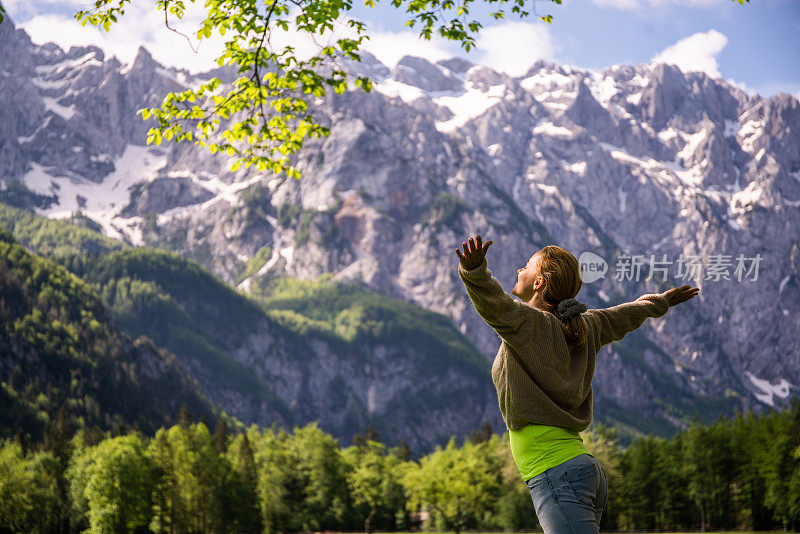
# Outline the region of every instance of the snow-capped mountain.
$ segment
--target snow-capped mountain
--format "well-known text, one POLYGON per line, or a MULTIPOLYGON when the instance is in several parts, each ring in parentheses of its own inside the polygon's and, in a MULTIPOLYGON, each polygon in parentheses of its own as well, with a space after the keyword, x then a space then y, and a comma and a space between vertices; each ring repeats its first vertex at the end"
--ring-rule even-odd
POLYGON ((63 50, 54 45, 36 46, 7 20, 0 28, 0 96, 0 179, 21 179, 36 196, 35 211, 56 218, 78 211, 100 223, 106 234, 133 243, 169 248, 198 261, 245 293, 260 278, 287 275, 309 279, 330 271, 339 279, 360 279, 382 292, 445 314, 492 359, 498 339, 473 310, 457 276, 454 248, 476 231, 495 242, 489 254, 490 269, 508 290, 516 281, 516 270, 540 247, 556 243, 577 255, 589 251, 606 262, 606 277, 584 285, 578 297, 591 308, 611 306, 646 293, 688 283, 702 288, 699 296, 599 354, 595 382, 596 407, 633 419, 657 414, 670 420, 700 404, 722 410, 779 404, 799 392, 800 375, 800 227, 800 102, 786 94, 763 99, 701 73, 686 73, 666 64, 622 65, 596 72, 539 61, 524 76, 512 77, 459 58, 432 62, 406 56, 391 70, 368 54, 350 69, 371 76, 377 85, 369 95, 357 90, 318 99, 311 105, 313 117, 332 128, 329 138, 309 141, 299 155, 300 181, 242 170, 230 174, 227 159, 188 145, 144 146, 148 125, 135 112, 158 104, 165 95, 208 78, 157 64, 143 48, 128 66, 92 47, 63 50), (667 269, 668 278, 646 280, 651 255, 667 269), (694 281, 679 276, 694 255, 702 262, 694 281), (624 269, 632 256, 645 262, 638 280, 624 269), (261 251, 263 261, 253 275, 242 277, 246 264, 261 251))

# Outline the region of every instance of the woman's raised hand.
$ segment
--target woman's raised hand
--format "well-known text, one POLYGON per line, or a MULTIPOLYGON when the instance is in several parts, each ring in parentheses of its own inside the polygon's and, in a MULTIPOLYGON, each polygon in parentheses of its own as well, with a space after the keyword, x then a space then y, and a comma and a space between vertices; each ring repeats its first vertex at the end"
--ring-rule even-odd
POLYGON ((692 298, 698 294, 700 288, 693 288, 689 285, 685 285, 683 286, 669 289, 662 293, 668 300, 671 307, 688 300, 692 298))
POLYGON ((469 237, 469 240, 462 243, 463 252, 458 249, 454 249, 459 258, 461 266, 466 270, 470 270, 479 266, 484 260, 488 247, 492 244, 492 240, 482 243, 481 236, 477 235, 474 239, 469 237))

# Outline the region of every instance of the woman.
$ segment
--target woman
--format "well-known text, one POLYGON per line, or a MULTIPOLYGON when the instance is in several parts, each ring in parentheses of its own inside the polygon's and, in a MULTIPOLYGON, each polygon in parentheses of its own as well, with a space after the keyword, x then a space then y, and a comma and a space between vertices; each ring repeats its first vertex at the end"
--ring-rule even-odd
POLYGON ((512 455, 531 494, 538 519, 546 534, 570 534, 597 533, 607 497, 607 480, 601 465, 584 446, 578 432, 587 429, 592 419, 592 382, 596 355, 602 346, 621 339, 642 324, 647 317, 661 317, 671 307, 692 298, 700 291, 687 285, 671 289, 659 294, 646 294, 633 301, 608 308, 590 310, 574 298, 582 286, 579 263, 571 253, 558 246, 547 246, 534 254, 523 268, 518 269, 518 280, 511 293, 520 300, 507 295, 488 269, 485 254, 492 241, 483 244, 479 234, 455 250, 460 262, 459 274, 478 313, 499 335, 502 342, 492 366, 492 379, 497 390, 500 410, 509 432, 512 455))

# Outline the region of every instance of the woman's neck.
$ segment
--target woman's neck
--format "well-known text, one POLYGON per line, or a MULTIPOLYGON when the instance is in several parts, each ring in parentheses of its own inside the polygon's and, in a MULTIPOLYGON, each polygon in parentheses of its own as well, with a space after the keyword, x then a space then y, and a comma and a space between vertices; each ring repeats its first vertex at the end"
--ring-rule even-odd
POLYGON ((529 305, 536 308, 544 311, 548 311, 541 297, 541 293, 535 292, 532 297, 527 303, 529 305))
POLYGON ((561 317, 557 310, 552 310, 548 309, 541 296, 543 294, 540 292, 536 292, 533 296, 527 303, 528 305, 538 309, 544 311, 551 313, 557 318, 561 321, 561 317))

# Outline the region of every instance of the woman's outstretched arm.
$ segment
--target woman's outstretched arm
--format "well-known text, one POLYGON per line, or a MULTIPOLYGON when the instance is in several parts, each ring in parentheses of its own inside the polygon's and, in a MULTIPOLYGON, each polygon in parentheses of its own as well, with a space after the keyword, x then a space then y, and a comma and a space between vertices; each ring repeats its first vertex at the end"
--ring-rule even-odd
POLYGON ((599 331, 601 346, 623 339, 627 334, 639 328, 648 317, 658 318, 665 314, 669 308, 692 298, 699 292, 699 288, 692 288, 687 285, 668 290, 662 293, 646 294, 641 296, 634 301, 625 303, 607 308, 588 310, 589 315, 594 317, 599 331))
POLYGON ((523 334, 531 326, 530 322, 536 310, 507 294, 499 283, 492 275, 485 256, 486 251, 493 241, 488 241, 484 244, 478 234, 475 239, 471 238, 462 244, 463 251, 455 249, 460 261, 459 275, 476 310, 487 323, 505 340, 511 342, 514 338, 523 334))

